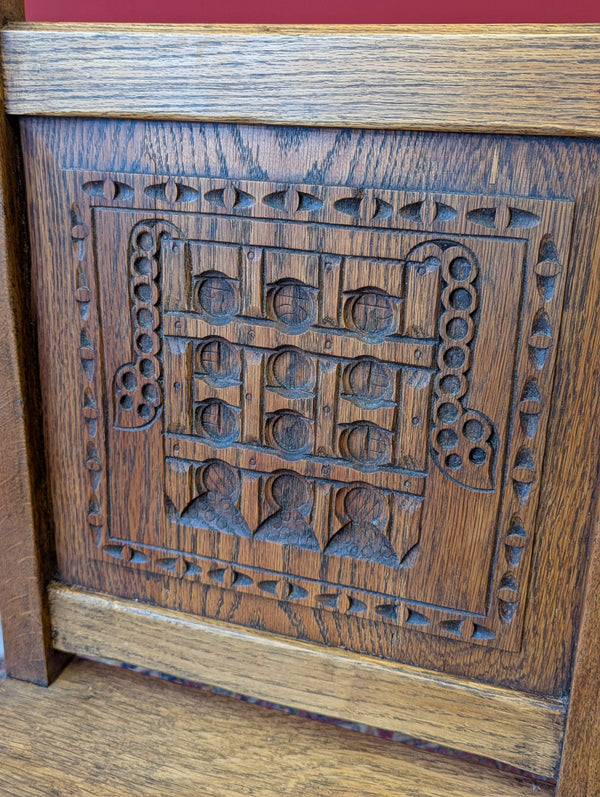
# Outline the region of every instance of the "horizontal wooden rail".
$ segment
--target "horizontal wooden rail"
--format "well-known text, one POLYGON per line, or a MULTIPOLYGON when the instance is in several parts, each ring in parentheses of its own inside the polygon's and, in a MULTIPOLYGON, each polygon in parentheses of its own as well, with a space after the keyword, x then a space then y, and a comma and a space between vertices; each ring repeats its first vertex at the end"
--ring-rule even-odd
POLYGON ((548 797, 555 792, 551 786, 456 758, 436 754, 238 701, 90 661, 75 659, 48 690, 8 678, 0 684, 0 763, 2 795, 25 797, 44 795, 110 795, 114 797, 154 797, 160 795, 180 797, 254 795, 262 797, 286 797, 308 795, 383 797, 482 797, 548 797))
POLYGON ((7 113, 155 118, 308 125, 600 136, 600 25, 551 26, 341 27, 271 27, 30 25, 18 23, 1 33, 7 113))
POLYGON ((564 705, 504 689, 297 641, 84 590, 55 584, 49 588, 56 648, 76 654, 120 660, 187 679, 208 683, 236 692, 286 705, 348 720, 362 722, 492 758, 544 776, 555 775, 565 723, 564 705))

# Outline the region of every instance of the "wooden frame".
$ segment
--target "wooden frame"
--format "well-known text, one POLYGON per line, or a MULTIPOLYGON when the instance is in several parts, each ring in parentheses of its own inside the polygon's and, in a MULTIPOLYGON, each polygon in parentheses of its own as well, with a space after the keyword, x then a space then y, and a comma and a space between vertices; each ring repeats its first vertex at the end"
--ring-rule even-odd
POLYGON ((219 671, 219 685, 229 690, 327 715, 398 731, 508 763, 521 769, 552 778, 556 773, 565 718, 563 704, 431 672, 340 651, 333 652, 318 645, 302 643, 172 611, 137 605, 133 602, 55 584, 50 590, 56 647, 82 655, 124 660, 193 681, 212 682, 219 671))
MULTIPOLYGON (((599 70, 597 61, 600 26, 521 26, 490 28, 346 28, 336 29, 202 28, 15 25, 1 33, 7 114, 122 116, 267 123, 596 136, 600 135, 599 70), (194 89, 186 94, 186 110, 181 112, 182 96, 173 101, 173 87, 183 73, 194 74, 194 89), (359 73, 374 89, 363 102, 356 102, 355 85, 346 75, 359 73), (450 71, 444 58, 450 47, 461 54, 450 71), (149 47, 158 47, 160 64, 143 60, 149 47), (105 56, 119 48, 118 68, 105 56), (81 84, 73 75, 86 75, 81 84)), ((49 539, 43 525, 44 479, 34 468, 34 448, 40 441, 35 412, 36 387, 22 378, 26 352, 20 344, 28 329, 26 286, 20 266, 24 248, 16 235, 22 215, 16 202, 18 149, 4 115, 2 119, 2 213, 0 233, 4 241, 1 275, 4 317, 14 319, 0 354, 3 376, 0 421, 14 431, 12 452, 2 458, 2 503, 4 515, 14 519, 3 527, 6 572, 0 577, 3 618, 11 674, 45 684, 51 678, 57 660, 51 651, 45 589, 52 566, 52 553, 40 547, 39 539, 49 539), (24 417, 14 416, 23 401, 24 417)), ((585 750, 600 738, 600 724, 591 706, 600 691, 600 677, 595 646, 600 620, 598 593, 600 538, 591 534, 590 564, 568 717, 558 794, 570 797, 599 793, 597 762, 588 764, 585 750)), ((550 776, 556 769, 564 710, 560 704, 515 697, 522 722, 521 735, 503 748, 484 734, 480 745, 471 733, 453 737, 451 719, 445 731, 433 730, 434 704, 427 720, 373 718, 443 742, 487 754, 494 750, 499 758, 550 776), (539 723, 535 751, 517 752, 516 745, 528 735, 527 724, 534 716, 539 723)), ((85 630, 86 621, 136 615, 127 604, 58 588, 51 589, 56 646, 64 651, 126 658, 136 646, 135 640, 103 637, 101 622, 94 633, 85 630)), ((270 693, 265 683, 259 695, 356 719, 347 699, 336 703, 289 692, 289 684, 270 693)), ((458 696, 473 695, 471 722, 488 696, 496 706, 513 699, 502 691, 455 684, 458 696)), ((218 682, 218 667, 201 669, 160 656, 152 663, 166 671, 218 682)), ((423 690, 423 676, 395 668, 410 690, 416 688, 424 712, 429 685, 423 690)), ((250 691, 252 686, 242 678, 244 641, 233 658, 240 674, 221 684, 250 691)), ((177 638, 177 619, 166 612, 156 612, 145 621, 166 628, 177 638)), ((198 623, 197 638, 201 647, 221 632, 209 623, 198 623)), ((360 672, 360 656, 338 654, 341 667, 360 672)), ((272 643, 264 636, 265 649, 302 649, 302 643, 272 643)))
POLYGON ((574 135, 600 134, 596 89, 600 78, 596 54, 600 25, 402 27, 398 26, 292 28, 264 26, 164 26, 58 25, 33 24, 11 26, 2 35, 7 113, 16 115, 31 114, 179 119, 309 125, 574 135), (362 80, 370 85, 370 91, 362 95, 355 90, 362 80), (118 51, 118 60, 105 56, 118 51))

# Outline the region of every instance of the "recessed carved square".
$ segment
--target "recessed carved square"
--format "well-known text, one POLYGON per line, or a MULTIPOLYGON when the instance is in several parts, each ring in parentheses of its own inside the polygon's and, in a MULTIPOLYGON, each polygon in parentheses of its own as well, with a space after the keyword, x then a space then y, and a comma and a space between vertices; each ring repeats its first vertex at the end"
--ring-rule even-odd
POLYGON ((225 180, 190 177, 86 174, 72 214, 77 290, 81 319, 81 361, 89 444, 84 456, 90 476, 89 521, 97 543, 97 555, 170 576, 326 611, 361 616, 391 631, 394 626, 511 649, 518 647, 554 363, 555 339, 560 320, 570 225, 571 203, 552 200, 509 198, 225 180), (97 239, 115 243, 95 253, 82 231, 81 204, 89 202, 97 239), (93 338, 87 321, 92 290, 99 293, 98 329, 110 347, 93 338), (143 495, 131 495, 129 482, 144 483, 143 495), (98 426, 101 405, 108 411, 98 426))

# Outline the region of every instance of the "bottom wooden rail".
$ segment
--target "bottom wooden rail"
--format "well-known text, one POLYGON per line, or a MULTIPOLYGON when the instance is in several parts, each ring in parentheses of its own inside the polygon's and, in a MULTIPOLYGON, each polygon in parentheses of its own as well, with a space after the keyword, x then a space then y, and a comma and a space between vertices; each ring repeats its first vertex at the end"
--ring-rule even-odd
POLYGON ((470 681, 251 630, 85 590, 54 584, 49 588, 55 647, 79 655, 116 659, 194 681, 205 682, 235 692, 334 717, 361 722, 494 759, 543 776, 555 777, 565 722, 565 710, 562 704, 470 681))
POLYGON ((105 665, 75 659, 48 690, 8 678, 0 687, 0 719, 3 730, 0 740, 0 795, 27 797, 31 795, 81 796, 144 797, 211 797, 309 795, 380 797, 406 795, 417 797, 463 797, 486 794, 498 797, 553 793, 553 789, 510 774, 406 747, 400 744, 289 715, 105 665))

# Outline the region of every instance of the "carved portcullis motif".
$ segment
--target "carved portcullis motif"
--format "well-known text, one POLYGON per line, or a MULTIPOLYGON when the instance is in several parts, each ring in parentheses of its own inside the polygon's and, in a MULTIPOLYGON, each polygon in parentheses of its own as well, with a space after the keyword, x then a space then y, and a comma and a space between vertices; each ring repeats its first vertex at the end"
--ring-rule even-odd
POLYGON ((428 456, 428 409, 431 398, 435 337, 426 333, 420 343, 404 334, 403 296, 413 277, 400 262, 383 259, 375 261, 273 247, 252 247, 189 240, 187 260, 178 259, 179 267, 189 267, 190 296, 173 297, 173 309, 163 320, 165 335, 165 391, 192 375, 190 390, 171 404, 165 426, 165 446, 168 457, 167 492, 176 522, 314 552, 321 557, 341 557, 397 568, 413 563, 418 539, 418 516, 412 508, 402 520, 402 498, 412 494, 420 505, 428 456), (220 484, 240 483, 221 495, 218 489, 206 490, 204 476, 195 471, 196 495, 190 498, 186 492, 190 477, 183 462, 207 462, 202 469, 221 468, 220 484), (419 409, 421 428, 410 436, 401 431, 407 422, 416 429, 415 414, 407 421, 400 412, 403 401, 419 409), (240 505, 260 508, 253 520, 239 518, 236 504, 244 491, 240 505), (369 285, 361 285, 361 268, 370 268, 369 285), (210 520, 204 512, 210 502, 217 518, 210 520), (332 284, 326 293, 322 283, 332 284))
MULTIPOLYGON (((545 435, 568 248, 568 229, 557 233, 556 218, 565 219, 565 202, 443 194, 163 176, 86 174, 83 188, 100 224, 119 236, 111 284, 121 284, 128 320, 122 358, 106 369, 111 411, 108 419, 112 501, 126 505, 124 470, 135 449, 135 466, 149 475, 152 506, 129 512, 130 529, 103 528, 103 551, 130 566, 232 590, 480 644, 517 648, 537 502, 537 482, 545 435), (464 540, 464 560, 447 561, 442 551, 450 537, 464 540), (503 337, 521 341, 517 352, 503 337), (464 580, 463 598, 455 585, 464 580)), ((73 221, 73 248, 79 251, 83 226, 73 221)))

